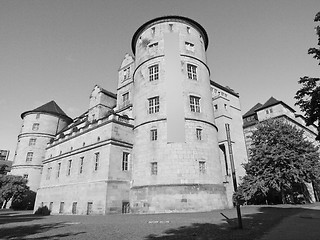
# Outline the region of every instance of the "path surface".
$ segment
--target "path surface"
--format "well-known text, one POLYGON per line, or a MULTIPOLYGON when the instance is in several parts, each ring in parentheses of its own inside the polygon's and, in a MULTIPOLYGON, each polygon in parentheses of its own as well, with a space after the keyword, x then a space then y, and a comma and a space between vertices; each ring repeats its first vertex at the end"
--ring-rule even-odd
POLYGON ((203 213, 184 213, 135 215, 131 214, 125 215, 87 216, 65 215, 41 216, 36 216, 28 212, 0 211, 0 239, 74 239, 85 240, 89 239, 126 240, 176 239, 191 240, 273 240, 299 239, 320 240, 320 204, 307 205, 247 206, 241 208, 243 220, 244 229, 241 230, 236 228, 237 224, 236 209, 224 210, 219 210, 203 213), (229 218, 228 222, 220 213, 222 213, 229 218))

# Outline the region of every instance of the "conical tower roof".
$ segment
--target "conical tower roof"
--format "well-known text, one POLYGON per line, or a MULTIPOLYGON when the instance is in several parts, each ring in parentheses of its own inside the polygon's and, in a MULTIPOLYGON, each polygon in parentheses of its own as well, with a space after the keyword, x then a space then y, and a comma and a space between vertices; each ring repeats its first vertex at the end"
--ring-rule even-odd
POLYGON ((49 102, 41 106, 30 111, 27 111, 21 114, 21 118, 24 118, 25 115, 29 113, 48 113, 61 117, 68 119, 72 121, 72 119, 68 116, 66 114, 56 103, 56 102, 52 100, 52 101, 49 102))

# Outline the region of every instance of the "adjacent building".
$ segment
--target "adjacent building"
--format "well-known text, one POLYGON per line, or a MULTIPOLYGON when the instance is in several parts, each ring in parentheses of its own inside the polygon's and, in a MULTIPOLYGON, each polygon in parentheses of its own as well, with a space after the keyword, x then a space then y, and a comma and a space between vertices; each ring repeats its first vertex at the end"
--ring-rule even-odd
POLYGON ((200 24, 189 18, 178 16, 166 16, 151 20, 141 26, 134 34, 131 43, 133 55, 126 54, 119 69, 117 94, 115 94, 96 85, 91 92, 88 111, 72 120, 60 109, 55 113, 49 112, 43 107, 22 114, 23 124, 27 124, 29 128, 23 127, 20 136, 14 166, 16 173, 32 175, 38 182, 35 209, 45 205, 55 214, 81 214, 136 213, 180 212, 203 211, 233 207, 232 199, 233 187, 231 179, 231 160, 235 163, 238 180, 245 174, 241 164, 247 161, 247 156, 243 131, 239 95, 229 87, 225 87, 210 79, 210 69, 206 62, 206 52, 209 40, 206 31, 200 24), (39 149, 39 153, 29 160, 28 153, 37 151, 28 145, 32 138, 39 138, 32 126, 37 123, 46 127, 41 132, 47 137, 39 149), (42 117, 50 114, 50 119, 42 117))
MULTIPOLYGON (((319 143, 315 139, 317 135, 317 127, 314 125, 306 126, 305 122, 305 118, 301 115, 296 113, 296 111, 288 105, 282 101, 278 100, 271 96, 264 104, 258 103, 253 106, 248 112, 243 115, 243 128, 245 139, 246 146, 248 153, 252 143, 251 138, 252 133, 255 129, 256 124, 263 121, 268 119, 275 118, 282 119, 288 123, 293 125, 298 129, 304 131, 304 137, 318 147, 319 143)), ((306 184, 310 193, 311 201, 315 201, 316 200, 313 188, 311 184, 306 184)))

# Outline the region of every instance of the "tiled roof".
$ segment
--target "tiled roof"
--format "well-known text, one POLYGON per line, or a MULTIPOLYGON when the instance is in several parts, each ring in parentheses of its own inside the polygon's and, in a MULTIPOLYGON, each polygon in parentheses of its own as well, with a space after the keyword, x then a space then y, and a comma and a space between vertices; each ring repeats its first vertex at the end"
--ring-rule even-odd
POLYGON ((254 114, 255 114, 256 110, 263 106, 261 103, 257 103, 256 105, 251 108, 248 112, 243 115, 243 118, 250 116, 254 114))
POLYGON ((25 114, 29 113, 33 112, 32 113, 36 112, 41 113, 49 113, 66 118, 72 121, 72 119, 66 115, 66 113, 57 105, 55 101, 51 101, 41 106, 30 111, 27 111, 21 114, 22 119, 23 118, 25 114))
POLYGON ((257 111, 273 106, 279 104, 281 104, 290 110, 290 111, 295 112, 295 110, 283 102, 278 100, 273 97, 271 97, 267 102, 260 107, 261 108, 256 109, 257 111))

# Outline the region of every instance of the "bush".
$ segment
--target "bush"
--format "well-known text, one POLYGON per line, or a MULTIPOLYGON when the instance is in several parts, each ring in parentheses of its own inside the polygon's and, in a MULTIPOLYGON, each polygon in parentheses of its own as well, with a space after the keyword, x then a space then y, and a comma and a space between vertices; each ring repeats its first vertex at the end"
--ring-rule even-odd
POLYGON ((49 210, 47 206, 42 206, 44 207, 39 207, 35 212, 34 214, 37 215, 44 215, 42 216, 50 215, 51 211, 49 210))

